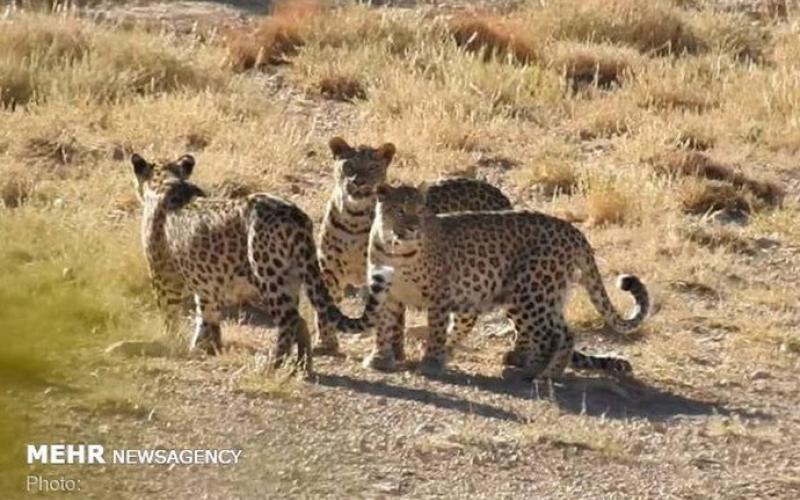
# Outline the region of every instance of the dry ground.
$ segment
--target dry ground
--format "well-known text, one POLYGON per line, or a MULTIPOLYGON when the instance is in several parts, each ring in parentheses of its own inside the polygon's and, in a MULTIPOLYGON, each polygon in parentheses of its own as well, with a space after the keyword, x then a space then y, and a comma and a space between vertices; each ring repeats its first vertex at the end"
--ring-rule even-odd
MULTIPOLYGON (((254 2, 94 3, 76 11, 42 14, 9 11, 0 24, 0 335, 5 349, 0 353, 2 498, 24 497, 24 473, 82 479, 81 495, 95 498, 404 497, 549 498, 797 498, 800 493, 800 387, 796 376, 800 362, 800 168, 800 19, 793 4, 670 0, 555 0, 547 2, 482 2, 480 11, 463 11, 464 2, 400 2, 384 7, 291 4, 262 19, 254 2), (395 142, 399 152, 390 176, 412 182, 460 173, 488 179, 502 187, 518 206, 570 217, 594 243, 606 278, 628 271, 641 277, 650 288, 655 310, 640 333, 624 337, 605 330, 582 291, 575 291, 567 315, 586 351, 620 353, 634 364, 635 379, 617 381, 574 374, 551 386, 505 382, 499 378, 501 353, 513 342, 496 316, 486 319, 454 359, 449 374, 433 381, 415 373, 413 363, 398 373, 380 374, 360 368, 372 340, 347 339, 344 358, 317 358, 312 381, 262 372, 263 356, 275 334, 254 321, 229 321, 223 326, 230 349, 218 359, 195 359, 182 351, 185 340, 165 336, 149 295, 139 246, 137 205, 128 172, 128 154, 173 158, 190 151, 198 158, 197 182, 213 191, 269 190, 295 201, 319 221, 331 178, 326 142, 335 133, 357 143, 395 142), (23 442, 100 442, 111 448, 242 448, 244 460, 236 467, 83 466, 23 468, 23 442), (134 358, 104 354, 105 347, 120 339, 157 340, 169 346, 161 355, 134 358)), ((419 339, 408 339, 409 359, 419 359, 419 339)), ((621 308, 629 299, 612 294, 621 308)))

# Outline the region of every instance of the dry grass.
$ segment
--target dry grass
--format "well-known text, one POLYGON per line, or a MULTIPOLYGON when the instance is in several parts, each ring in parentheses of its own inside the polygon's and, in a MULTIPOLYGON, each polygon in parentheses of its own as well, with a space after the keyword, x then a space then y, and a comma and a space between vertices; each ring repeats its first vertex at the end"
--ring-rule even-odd
POLYGON ((198 90, 220 86, 222 75, 215 62, 208 57, 209 51, 202 47, 182 46, 178 47, 168 40, 159 39, 142 32, 117 30, 96 27, 88 22, 69 17, 29 16, 24 23, 12 23, 0 32, 0 66, 5 70, 0 73, 0 104, 11 107, 55 98, 109 102, 128 96, 152 95, 188 88, 198 90))
POLYGON ((714 147, 717 141, 714 131, 709 127, 704 124, 695 124, 689 123, 681 128, 675 140, 675 144, 678 148, 699 151, 705 151, 714 147))
POLYGON ((357 99, 367 99, 366 91, 362 83, 354 77, 341 75, 332 75, 323 78, 318 82, 319 94, 328 99, 346 102, 351 102, 357 99))
MULTIPOLYGON (((800 142, 797 23, 751 25, 742 15, 679 6, 679 1, 556 1, 526 3, 504 13, 465 15, 459 42, 450 19, 435 9, 356 6, 281 8, 247 33, 238 68, 285 61, 291 64, 238 74, 223 64, 234 44, 131 27, 121 30, 74 17, 12 14, 0 31, 0 85, 5 106, 0 109, 0 256, 1 334, 9 347, 0 366, 12 379, 45 383, 55 375, 64 380, 96 361, 95 353, 73 347, 163 334, 152 305, 140 248, 137 202, 131 186, 128 157, 135 150, 150 158, 171 158, 191 150, 197 157, 195 180, 210 193, 233 197, 266 190, 295 202, 319 222, 330 187, 331 163, 326 143, 335 134, 364 145, 393 141, 399 149, 389 174, 392 180, 418 182, 465 170, 500 186, 518 207, 590 221, 580 227, 596 250, 604 278, 627 271, 643 277, 656 305, 642 335, 626 338, 619 348, 634 364, 644 398, 630 401, 645 417, 617 419, 567 413, 532 419, 526 437, 514 417, 565 406, 531 401, 528 391, 487 395, 490 390, 421 379, 412 373, 375 376, 356 367, 355 360, 318 360, 329 383, 306 384, 264 374, 251 355, 232 352, 221 360, 151 359, 153 374, 135 378, 137 383, 167 382, 177 389, 163 404, 196 416, 195 399, 237 421, 231 437, 249 443, 242 430, 271 433, 264 446, 278 447, 285 436, 302 440, 325 426, 356 451, 333 472, 376 459, 394 461, 418 441, 443 469, 469 462, 500 469, 533 452, 550 467, 577 467, 610 477, 622 470, 633 478, 624 494, 640 496, 635 484, 658 467, 673 467, 702 496, 714 481, 680 455, 711 450, 740 475, 763 475, 757 464, 793 448, 750 439, 737 423, 705 432, 704 415, 648 425, 649 397, 661 411, 674 392, 680 412, 708 401, 757 413, 786 407, 786 387, 797 359, 796 312, 793 308, 799 209, 793 185, 800 142), (747 226, 718 227, 703 215, 724 207, 749 212, 747 226), (754 389, 747 376, 756 368, 768 370, 777 382, 754 389), (443 432, 414 431, 431 415, 443 432), (41 342, 51 342, 55 360, 36 357, 41 342), (743 442, 772 446, 756 456, 743 442), (477 414, 509 410, 509 421, 477 414), (66 351, 73 353, 74 366, 57 364, 66 351), (471 416, 454 425, 461 403, 471 416), (375 427, 347 428, 374 416, 375 427), (586 88, 570 93, 564 77, 586 88)), ((566 307, 570 323, 579 327, 579 344, 592 352, 618 349, 619 338, 600 330, 598 316, 584 294, 566 307)), ((476 349, 453 359, 459 370, 494 377, 506 340, 475 336, 476 349)), ((146 403, 121 393, 98 403, 88 416, 120 422, 140 419, 146 403)), ((681 497, 686 486, 664 476, 663 492, 681 497)), ((613 302, 624 310, 630 297, 608 286, 613 302)), ((358 359, 371 344, 358 341, 346 346, 358 359)), ((199 415, 198 433, 219 420, 212 415, 199 415)), ((458 488, 451 471, 429 471, 458 488)), ((331 496, 341 492, 325 488, 307 496, 331 496)), ((26 401, 27 391, 19 388, 13 398, 26 401)), ((774 422, 793 430, 781 413, 774 422)), ((121 371, 132 362, 113 359, 121 371)), ((189 326, 176 338, 184 346, 189 326)))
POLYGON ((737 171, 732 168, 719 163, 703 153, 695 152, 674 152, 651 160, 657 172, 669 175, 697 177, 717 181, 725 181, 729 186, 716 186, 706 185, 698 192, 690 192, 687 196, 690 201, 689 205, 701 208, 709 204, 714 206, 720 203, 726 206, 742 196, 738 191, 744 191, 757 199, 765 206, 775 206, 781 203, 785 194, 782 188, 775 183, 752 179, 737 171))
POLYGON ((562 0, 549 3, 542 10, 533 9, 532 16, 538 12, 542 17, 541 26, 552 31, 552 38, 600 42, 631 46, 643 53, 653 55, 676 55, 724 52, 743 60, 762 60, 767 46, 762 30, 753 26, 746 17, 738 14, 715 11, 688 11, 667 0, 593 0, 589 1, 562 0))
POLYGON ((586 196, 585 205, 589 223, 593 225, 600 226, 611 224, 619 224, 624 222, 631 217, 631 201, 629 197, 613 187, 607 186, 591 189, 586 196))
POLYGON ((578 451, 584 450, 594 452, 610 459, 623 460, 627 455, 620 440, 608 432, 603 432, 592 428, 578 427, 567 430, 552 429, 548 430, 539 429, 533 424, 529 424, 529 429, 523 432, 524 439, 531 443, 547 445, 559 449, 570 449, 578 451))
POLYGON ((641 62, 641 56, 633 49, 611 45, 562 42, 552 46, 548 52, 548 57, 551 65, 564 75, 573 90, 589 85, 601 88, 609 88, 622 85, 626 77, 630 76, 634 70, 641 62))
POLYGON ((690 184, 683 192, 681 198, 681 203, 684 211, 691 214, 701 215, 725 209, 732 210, 740 210, 749 213, 753 210, 750 202, 746 196, 739 190, 728 184, 710 183, 699 183, 695 184, 690 184))
POLYGON ((702 59, 685 63, 678 63, 677 67, 672 63, 661 63, 649 66, 647 70, 639 73, 636 78, 631 90, 640 105, 644 107, 666 112, 674 110, 682 110, 698 113, 704 112, 719 105, 718 96, 718 83, 715 75, 707 73, 702 59))
POLYGON ((320 2, 310 0, 296 1, 284 1, 275 5, 271 14, 263 18, 251 32, 231 32, 227 34, 226 39, 230 62, 235 70, 242 71, 287 62, 287 58, 296 54, 298 48, 305 43, 305 37, 310 29, 313 19, 323 13, 324 7, 320 2))
POLYGON ((456 44, 465 50, 481 54, 487 60, 493 58, 507 59, 522 63, 529 63, 537 61, 541 57, 533 39, 529 36, 525 26, 520 22, 490 14, 474 12, 465 12, 455 15, 449 22, 448 29, 456 44))
POLYGON ((584 140, 591 140, 601 138, 610 138, 627 134, 634 131, 637 124, 641 119, 641 110, 622 95, 614 98, 576 100, 573 115, 574 127, 579 137, 584 140))
POLYGON ((705 50, 704 41, 699 38, 683 13, 669 2, 664 0, 649 1, 645 0, 592 0, 580 2, 568 0, 555 3, 551 8, 557 12, 561 10, 563 18, 559 23, 557 33, 558 38, 578 40, 589 40, 630 45, 644 53, 667 54, 696 53, 705 50))
POLYGON ((752 242, 744 237, 734 229, 719 227, 714 228, 690 227, 681 231, 683 237, 697 245, 713 251, 720 249, 727 251, 744 254, 753 254, 755 251, 755 247, 752 242))

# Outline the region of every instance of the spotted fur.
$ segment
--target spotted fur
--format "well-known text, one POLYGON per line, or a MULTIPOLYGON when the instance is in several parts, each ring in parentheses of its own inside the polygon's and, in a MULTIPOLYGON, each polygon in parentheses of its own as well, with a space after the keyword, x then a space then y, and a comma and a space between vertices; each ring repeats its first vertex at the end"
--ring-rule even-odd
MULTIPOLYGON (((366 146, 351 147, 343 138, 335 137, 328 143, 334 158, 334 171, 335 184, 324 216, 320 241, 320 262, 327 285, 335 301, 340 304, 347 286, 363 287, 367 272, 367 252, 370 230, 374 217, 376 199, 375 194, 376 187, 386 181, 388 168, 395 154, 395 145, 388 143, 376 148, 366 146)), ((448 179, 431 184, 428 188, 428 208, 435 213, 474 210, 499 210, 511 208, 511 203, 499 189, 485 182, 469 179, 448 179)), ((318 323, 319 353, 332 353, 338 351, 338 342, 333 330, 318 323)), ((400 328, 395 344, 397 348, 397 357, 403 357, 403 329, 400 328)), ((397 311, 399 324, 404 324, 405 310, 397 311)))
POLYGON ((570 362, 575 368, 622 372, 631 372, 631 365, 623 359, 587 355, 574 350, 574 338, 566 323, 562 313, 570 282, 580 273, 579 283, 587 289, 592 302, 610 327, 620 332, 629 332, 640 325, 650 308, 646 287, 634 276, 621 276, 619 286, 633 295, 637 307, 629 319, 622 318, 611 303, 596 265, 593 249, 582 233, 569 223, 541 213, 524 211, 467 212, 436 215, 429 210, 424 190, 408 186, 379 186, 375 222, 370 233, 369 260, 371 265, 391 265, 394 270, 393 285, 377 327, 376 347, 364 364, 380 370, 394 367, 399 313, 404 305, 427 309, 429 330, 422 367, 427 372, 437 372, 445 369, 447 330, 471 328, 478 314, 500 307, 505 309, 517 332, 516 346, 504 358, 504 363, 530 377, 558 377, 570 362))
POLYGON ((143 202, 142 240, 152 282, 160 308, 164 309, 171 326, 179 314, 179 306, 188 294, 195 298, 197 326, 192 345, 214 354, 221 349, 221 309, 223 305, 248 301, 264 308, 280 330, 274 353, 275 364, 279 366, 296 343, 298 362, 311 371, 310 336, 306 324, 298 310, 300 288, 304 285, 310 301, 326 325, 354 334, 370 327, 385 297, 391 273, 390 269, 376 269, 371 278, 371 293, 362 317, 355 319, 344 316, 333 302, 321 276, 310 218, 295 205, 268 194, 256 194, 240 199, 210 198, 199 188, 188 181, 195 164, 194 158, 187 155, 174 162, 159 165, 148 162, 138 155, 133 155, 132 160, 139 195, 143 202))

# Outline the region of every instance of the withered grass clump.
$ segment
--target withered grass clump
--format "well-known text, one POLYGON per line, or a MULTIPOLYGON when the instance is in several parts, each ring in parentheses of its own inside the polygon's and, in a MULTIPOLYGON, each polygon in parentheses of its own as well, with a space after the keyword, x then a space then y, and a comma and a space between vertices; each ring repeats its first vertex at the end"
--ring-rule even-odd
POLYGON ((576 172, 570 165, 562 163, 558 164, 552 162, 541 164, 531 175, 531 181, 536 184, 544 195, 551 196, 556 194, 571 195, 577 187, 578 179, 576 172))
POLYGON ((716 106, 717 104, 713 97, 702 92, 689 89, 671 89, 666 87, 650 89, 643 98, 641 104, 645 107, 668 111, 678 109, 682 109, 695 112, 702 112, 707 110, 716 106))
POLYGON ((717 227, 713 228, 699 227, 693 227, 680 230, 683 237, 699 246, 712 250, 716 250, 720 248, 737 253, 746 254, 753 254, 755 251, 755 246, 751 241, 743 237, 733 230, 727 228, 717 227))
POLYGON ((686 213, 700 215, 714 212, 720 210, 740 210, 747 213, 751 213, 753 209, 752 205, 745 194, 740 190, 728 184, 718 183, 703 183, 686 188, 681 195, 681 206, 686 213))
POLYGON ((22 14, 10 21, 4 21, 0 33, 0 105, 13 108, 34 102, 39 103, 56 97, 66 101, 87 100, 95 102, 110 102, 131 96, 143 96, 189 89, 202 90, 223 85, 222 75, 217 62, 206 58, 213 50, 203 46, 179 47, 171 40, 135 30, 116 30, 74 17, 22 14))
POLYGON ((288 58, 296 54, 299 47, 304 45, 306 36, 312 25, 312 20, 323 12, 323 7, 321 3, 310 0, 283 2, 276 5, 271 15, 265 16, 251 33, 234 32, 227 35, 227 45, 230 61, 235 70, 240 71, 272 65, 286 63, 288 58))
MULTIPOLYGON (((767 206, 779 206, 785 195, 784 189, 772 182, 752 179, 730 167, 718 163, 705 154, 694 151, 679 151, 649 159, 658 173, 667 175, 695 177, 728 183, 734 190, 722 191, 716 188, 711 191, 715 191, 725 199, 730 199, 733 191, 744 191, 750 194, 767 206)), ((718 198, 719 196, 709 192, 710 194, 701 198, 718 198)))
POLYGON ((562 73, 574 91, 589 84, 601 88, 608 88, 622 85, 626 75, 633 71, 634 66, 640 62, 640 56, 634 49, 609 45, 593 44, 587 44, 569 42, 553 45, 552 53, 549 57, 550 66, 562 73))
POLYGON ((624 44, 637 48, 640 52, 661 55, 703 52, 707 45, 697 35, 681 11, 666 1, 660 0, 586 0, 575 2, 562 0, 553 7, 557 9, 563 3, 563 13, 556 34, 559 38, 624 44))
POLYGON ((357 79, 353 77, 344 75, 329 75, 321 79, 318 84, 319 94, 328 99, 345 102, 351 102, 357 99, 363 100, 367 98, 366 90, 361 82, 357 79))
POLYGON ((602 226, 610 224, 619 224, 624 223, 630 214, 631 206, 630 199, 615 188, 605 187, 600 189, 592 190, 586 195, 586 213, 590 224, 596 226, 602 226))
POLYGON ((486 60, 496 57, 503 58, 509 58, 521 63, 531 63, 539 60, 540 56, 533 40, 527 33, 525 28, 521 23, 490 14, 474 12, 456 14, 450 22, 448 28, 457 45, 470 52, 481 53, 486 60))
POLYGON ((15 167, 6 170, 0 183, 0 208, 15 208, 21 206, 31 197, 34 192, 36 182, 33 173, 19 167, 15 167))
POLYGON ((676 138, 677 147, 688 150, 703 151, 713 148, 716 142, 716 138, 705 130, 688 128, 681 131, 676 138))

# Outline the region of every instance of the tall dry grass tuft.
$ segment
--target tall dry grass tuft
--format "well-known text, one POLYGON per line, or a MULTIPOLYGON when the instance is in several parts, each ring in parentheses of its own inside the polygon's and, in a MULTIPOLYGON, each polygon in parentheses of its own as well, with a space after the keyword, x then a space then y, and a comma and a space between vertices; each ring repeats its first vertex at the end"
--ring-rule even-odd
POLYGON ((66 100, 89 100, 97 102, 110 102, 124 97, 157 94, 189 88, 200 90, 223 85, 222 72, 214 59, 213 50, 202 46, 176 47, 172 40, 137 31, 127 31, 97 26, 88 21, 66 16, 19 15, 14 17, 13 22, 5 23, 0 35, 0 104, 11 107, 60 97, 66 100))
POLYGON ((286 63, 288 57, 295 55, 299 47, 305 44, 306 37, 312 28, 313 20, 322 14, 325 8, 321 2, 313 0, 282 1, 275 5, 271 14, 263 18, 252 32, 229 32, 226 37, 226 41, 230 62, 235 70, 240 71, 272 65, 286 63))
POLYGON ((704 212, 713 207, 708 205, 722 204, 726 206, 733 204, 738 205, 741 197, 740 191, 745 191, 757 199, 762 204, 770 207, 780 205, 785 195, 785 191, 778 185, 772 182, 752 179, 730 167, 717 162, 705 154, 691 151, 682 151, 669 153, 650 159, 657 173, 678 176, 688 176, 727 183, 728 187, 705 186, 701 191, 690 192, 688 204, 693 212, 704 212))
POLYGON ((351 102, 358 99, 362 100, 367 98, 366 90, 361 82, 356 78, 352 76, 334 74, 322 78, 318 83, 319 94, 328 99, 346 102, 351 102))
POLYGON ((615 187, 609 186, 602 186, 602 187, 590 189, 586 196, 585 204, 588 221, 591 225, 600 226, 604 226, 610 224, 620 224, 625 222, 629 219, 632 209, 632 204, 630 198, 615 187))
POLYGON ((712 213, 721 210, 731 210, 751 213, 753 209, 751 204, 744 192, 728 184, 718 183, 701 182, 699 183, 691 183, 683 189, 680 195, 680 200, 683 211, 690 214, 701 215, 712 213))
POLYGON ((555 13, 561 13, 555 32, 555 38, 623 44, 633 47, 644 53, 665 54, 697 53, 705 50, 706 44, 699 38, 681 10, 675 7, 668 0, 560 0, 548 6, 555 13))
POLYGON ((611 45, 570 42, 558 42, 548 48, 547 58, 550 66, 564 75, 574 91, 589 84, 603 89, 622 85, 624 80, 642 63, 642 56, 632 48, 611 45))
POLYGON ((542 5, 532 5, 525 8, 522 13, 533 31, 551 40, 567 40, 620 45, 631 47, 645 54, 657 56, 712 53, 725 53, 742 60, 762 60, 768 46, 763 29, 753 25, 746 17, 740 14, 723 12, 717 9, 706 10, 686 10, 670 0, 556 0, 542 5))
POLYGON ((449 22, 448 29, 457 45, 467 51, 481 54, 486 60, 494 58, 507 59, 522 63, 538 62, 541 58, 540 50, 526 28, 521 22, 485 13, 469 12, 456 14, 449 22))

